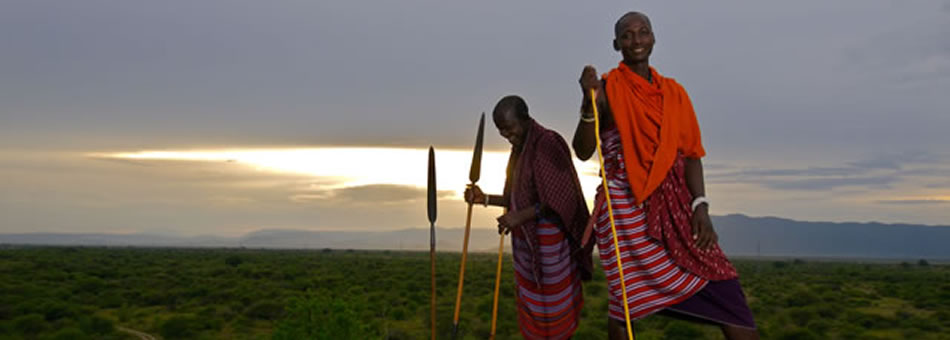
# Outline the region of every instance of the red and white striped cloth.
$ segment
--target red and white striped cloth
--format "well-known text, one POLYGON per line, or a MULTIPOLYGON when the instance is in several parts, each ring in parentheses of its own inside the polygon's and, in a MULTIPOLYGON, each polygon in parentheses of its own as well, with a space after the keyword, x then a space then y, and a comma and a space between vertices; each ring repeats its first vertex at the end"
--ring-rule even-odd
POLYGON ((541 277, 540 285, 534 278, 532 252, 523 234, 517 228, 512 233, 513 264, 516 281, 516 296, 521 334, 527 339, 567 339, 573 334, 579 323, 583 301, 581 281, 577 272, 577 266, 571 256, 570 245, 558 225, 546 220, 539 220, 536 225, 537 236, 540 249, 541 277))
MULTIPOLYGON (((629 311, 631 319, 638 319, 688 299, 707 284, 707 280, 678 267, 661 243, 647 235, 646 215, 642 207, 636 206, 629 186, 621 149, 620 139, 616 129, 608 129, 602 136, 605 155, 604 156, 605 168, 624 273, 629 311)), ((599 186, 594 214, 597 220, 595 231, 603 269, 607 278, 609 294, 609 316, 618 320, 625 320, 622 301, 620 278, 614 244, 606 202, 603 198, 603 187, 599 186)))

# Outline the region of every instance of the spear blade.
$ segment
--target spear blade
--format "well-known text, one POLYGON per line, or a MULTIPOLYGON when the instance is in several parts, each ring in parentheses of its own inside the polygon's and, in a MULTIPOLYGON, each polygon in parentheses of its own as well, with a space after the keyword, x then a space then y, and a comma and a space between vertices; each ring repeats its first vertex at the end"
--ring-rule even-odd
POLYGON ((473 155, 470 172, 470 180, 472 184, 477 183, 480 178, 480 174, 482 154, 484 133, 485 115, 483 111, 479 124, 473 155))
POLYGON ((436 181, 435 158, 434 148, 430 146, 429 150, 428 165, 428 187, 427 185, 428 195, 427 199, 428 203, 428 217, 430 224, 434 224, 437 217, 437 192, 436 181))

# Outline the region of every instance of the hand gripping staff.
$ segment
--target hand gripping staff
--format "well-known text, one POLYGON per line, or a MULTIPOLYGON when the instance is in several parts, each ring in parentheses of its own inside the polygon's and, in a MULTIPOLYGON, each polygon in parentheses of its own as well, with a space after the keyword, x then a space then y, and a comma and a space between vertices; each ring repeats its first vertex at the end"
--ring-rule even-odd
POLYGON ((437 190, 436 185, 435 156, 434 149, 430 145, 428 159, 428 176, 427 195, 428 217, 430 224, 430 254, 431 276, 431 305, 430 309, 431 325, 431 339, 436 340, 436 278, 435 255, 435 247, 436 243, 435 234, 435 223, 437 215, 437 190))
POLYGON ((610 193, 606 178, 602 147, 600 136, 600 119, 596 99, 596 91, 591 88, 591 98, 594 117, 595 129, 596 149, 597 149, 605 201, 607 206, 613 240, 615 253, 620 280, 626 327, 629 339, 634 340, 633 329, 631 325, 624 272, 620 254, 619 245, 612 208, 610 197, 610 193))
MULTIPOLYGON (((458 287, 454 313, 453 326, 453 338, 457 337, 459 321, 460 306, 464 282, 465 269, 470 232, 473 203, 468 203, 462 255, 460 267, 458 287)), ((477 133, 476 141, 473 153, 473 158, 470 170, 470 182, 469 187, 473 187, 480 178, 480 170, 484 130, 484 113, 482 113, 477 133)))

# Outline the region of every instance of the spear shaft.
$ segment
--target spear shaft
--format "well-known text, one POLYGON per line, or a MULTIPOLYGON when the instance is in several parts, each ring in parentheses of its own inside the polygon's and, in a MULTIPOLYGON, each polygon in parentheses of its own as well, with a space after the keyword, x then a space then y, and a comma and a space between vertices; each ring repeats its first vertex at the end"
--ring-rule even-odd
MULTIPOLYGON (((453 338, 457 338, 459 321, 460 307, 464 283, 464 279, 471 225, 471 219, 473 207, 473 203, 469 202, 467 208, 466 221, 459 277, 453 322, 453 338)), ((482 114, 477 133, 475 147, 473 153, 473 158, 470 170, 470 180, 469 189, 475 186, 480 177, 480 173, 484 130, 484 123, 485 117, 483 112, 482 114)))
POLYGON ((437 215, 437 196, 434 148, 430 146, 429 150, 428 167, 427 205, 428 211, 428 217, 430 224, 430 244, 431 290, 430 307, 431 329, 431 339, 436 340, 436 284, 435 247, 436 243, 435 234, 435 223, 437 215))

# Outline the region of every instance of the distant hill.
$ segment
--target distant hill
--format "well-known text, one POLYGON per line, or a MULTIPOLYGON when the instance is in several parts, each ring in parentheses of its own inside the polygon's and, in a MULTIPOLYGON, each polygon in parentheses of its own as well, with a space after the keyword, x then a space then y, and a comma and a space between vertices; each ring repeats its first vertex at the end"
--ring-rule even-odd
POLYGON ((151 234, 117 234, 95 233, 86 234, 70 233, 25 233, 23 234, 0 234, 0 244, 13 245, 51 245, 116 246, 167 247, 234 247, 237 243, 238 238, 228 238, 212 236, 203 236, 189 237, 151 234))
MULTIPOLYGON (((713 216, 722 247, 730 256, 803 257, 898 259, 950 259, 950 226, 931 226, 900 224, 807 222, 771 217, 750 217, 743 215, 713 216)), ((0 244, 15 245, 75 245, 98 246, 290 248, 379 249, 428 250, 429 244, 427 227, 389 231, 319 231, 297 230, 260 230, 235 238, 208 236, 188 237, 142 234, 74 234, 52 233, 0 234, 0 244)), ((493 251, 497 247, 498 237, 493 229, 472 229, 469 250, 475 252, 493 251)), ((461 251, 463 228, 437 228, 437 250, 442 251, 461 251)))
POLYGON ((845 257, 862 258, 927 258, 946 259, 950 258, 950 226, 928 226, 903 224, 804 222, 772 217, 750 217, 742 215, 713 216, 714 225, 720 237, 720 244, 729 255, 753 256, 757 255, 770 256, 845 257))

